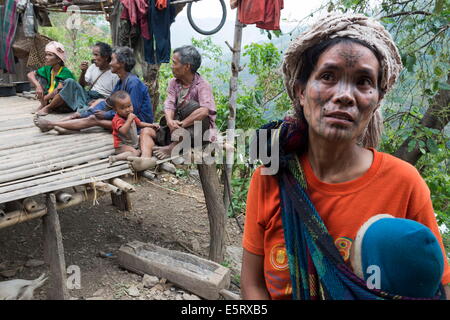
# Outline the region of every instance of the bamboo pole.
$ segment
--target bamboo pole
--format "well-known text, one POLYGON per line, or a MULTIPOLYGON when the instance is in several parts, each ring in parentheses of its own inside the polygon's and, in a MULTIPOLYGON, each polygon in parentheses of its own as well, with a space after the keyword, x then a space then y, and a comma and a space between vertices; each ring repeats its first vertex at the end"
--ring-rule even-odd
POLYGON ((14 225, 20 223, 37 218, 41 217, 47 213, 47 208, 40 210, 33 213, 27 213, 24 211, 15 211, 7 213, 3 216, 0 216, 0 229, 14 225))
POLYGON ((135 187, 119 178, 114 178, 113 180, 112 178, 111 184, 115 186, 125 192, 134 192, 136 191, 135 187))
MULTIPOLYGON (((236 14, 234 36, 233 48, 226 41, 226 43, 232 52, 232 60, 231 67, 232 75, 230 79, 229 102, 230 100, 229 109, 229 114, 227 126, 227 144, 234 146, 235 133, 234 135, 236 119, 237 93, 238 89, 238 82, 239 72, 243 70, 240 65, 241 50, 242 44, 242 34, 244 25, 238 20, 238 10, 236 10, 236 14)), ((230 152, 230 150, 226 150, 226 162, 224 166, 223 178, 226 179, 229 186, 231 185, 231 179, 233 168, 234 152, 230 152)), ((228 195, 227 190, 225 190, 223 199, 226 212, 228 212, 228 208, 230 204, 231 191, 229 189, 230 195, 228 195)))
POLYGON ((29 198, 25 198, 22 203, 23 207, 28 213, 32 213, 37 211, 42 210, 42 206, 41 206, 33 199, 29 198))
MULTIPOLYGON (((51 136, 52 138, 46 140, 38 141, 36 143, 24 146, 18 147, 10 147, 12 148, 0 151, 0 159, 4 159, 13 158, 18 154, 25 152, 39 152, 43 149, 50 150, 54 150, 67 149, 68 145, 78 145, 82 144, 86 145, 86 137, 80 137, 80 135, 74 135, 73 138, 69 138, 69 136, 58 136, 54 135, 56 136, 51 136)), ((110 135, 104 137, 96 134, 91 134, 94 136, 89 136, 90 139, 97 142, 101 141, 106 144, 112 144, 111 141, 110 135)), ((29 139, 29 135, 25 136, 29 139)), ((46 135, 47 137, 50 135, 46 135)))
MULTIPOLYGON (((21 141, 13 141, 12 143, 0 145, 0 151, 10 151, 8 152, 0 153, 0 155, 5 153, 7 154, 11 153, 11 149, 29 146, 33 146, 39 144, 47 142, 54 143, 65 141, 66 142, 71 140, 70 136, 64 135, 55 135, 47 134, 42 136, 33 136, 30 140, 30 137, 26 137, 21 141)), ((89 133, 89 136, 85 136, 84 139, 94 139, 93 134, 100 135, 104 133, 89 133)), ((79 138, 78 134, 73 136, 78 139, 79 138)), ((111 137, 110 135, 107 136, 111 137)))
POLYGON ((71 148, 64 153, 60 154, 51 152, 53 153, 48 154, 46 150, 41 151, 47 154, 36 157, 33 157, 19 161, 10 162, 7 164, 0 164, 0 175, 4 171, 8 170, 9 174, 19 171, 50 166, 55 163, 58 163, 63 161, 67 161, 75 158, 79 158, 93 153, 106 151, 114 149, 111 145, 106 146, 103 144, 97 144, 77 149, 73 149, 71 148))
MULTIPOLYGON (((47 178, 44 180, 33 181, 29 181, 24 184, 12 185, 2 188, 0 188, 0 199, 9 195, 14 192, 20 192, 20 190, 35 189, 43 188, 52 185, 89 178, 104 174, 126 170, 129 170, 131 172, 128 165, 123 165, 115 167, 105 167, 97 166, 93 168, 87 168, 83 170, 70 172, 69 174, 65 175, 55 176, 47 178)), ((58 188, 52 189, 57 190, 58 188)))
MULTIPOLYGON (((44 216, 47 212, 47 207, 43 204, 39 204, 44 207, 37 211, 30 213, 24 210, 18 210, 4 213, 4 215, 0 215, 0 229, 34 219, 44 216)), ((57 210, 68 208, 73 206, 78 205, 85 201, 93 201, 94 197, 98 198, 106 194, 101 192, 95 192, 92 190, 85 192, 81 192, 73 194, 71 200, 65 203, 57 203, 56 206, 57 210)))
POLYGON ((108 183, 102 182, 96 182, 91 184, 93 188, 97 189, 99 191, 107 193, 112 193, 118 195, 122 194, 122 190, 115 186, 108 183))
POLYGON ((132 173, 130 169, 113 172, 92 177, 69 181, 54 183, 43 186, 39 186, 32 188, 24 190, 20 190, 9 194, 0 194, 0 203, 14 200, 32 196, 44 193, 62 189, 74 186, 88 184, 86 183, 91 183, 95 180, 105 180, 124 175, 132 173))
POLYGON ((49 171, 52 171, 65 168, 93 160, 95 159, 104 158, 114 154, 114 150, 110 150, 95 154, 89 154, 89 155, 73 159, 66 161, 64 161, 43 167, 30 169, 22 171, 9 174, 5 174, 0 177, 0 183, 15 180, 49 171))
POLYGON ((63 162, 68 161, 75 159, 81 159, 86 156, 92 155, 103 152, 110 151, 114 152, 112 146, 100 146, 96 148, 88 148, 88 150, 78 152, 71 149, 67 152, 67 155, 58 156, 57 154, 52 154, 48 155, 48 158, 42 161, 31 162, 27 162, 23 165, 14 166, 14 164, 10 164, 5 166, 0 168, 0 174, 4 171, 8 170, 8 174, 12 174, 16 172, 20 172, 37 168, 51 168, 46 171, 52 171, 53 166, 63 162), (7 166, 7 170, 3 168, 7 166))
MULTIPOLYGON (((32 181, 36 181, 39 179, 41 179, 53 176, 60 175, 81 169, 83 168, 95 166, 103 163, 107 163, 109 159, 104 159, 100 160, 91 162, 85 164, 63 169, 56 171, 49 172, 39 175, 24 178, 0 184, 0 188, 26 182, 32 181)), ((117 166, 115 165, 123 164, 123 161, 119 162, 117 162, 110 166, 117 166)))
POLYGON ((69 193, 62 191, 55 193, 56 200, 57 202, 62 203, 68 203, 73 197, 73 195, 69 193))

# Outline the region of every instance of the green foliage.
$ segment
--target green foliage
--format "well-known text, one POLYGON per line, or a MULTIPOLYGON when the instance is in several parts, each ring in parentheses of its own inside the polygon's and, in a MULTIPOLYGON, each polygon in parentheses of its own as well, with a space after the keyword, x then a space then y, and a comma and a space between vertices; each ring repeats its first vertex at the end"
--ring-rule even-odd
POLYGON ((66 13, 50 13, 50 17, 53 27, 39 27, 39 32, 64 45, 66 52, 67 60, 66 65, 74 74, 78 79, 80 72, 80 65, 82 61, 91 61, 92 57, 92 46, 99 41, 105 42, 111 44, 111 40, 109 28, 100 23, 105 23, 104 16, 81 15, 82 22, 81 27, 76 33, 66 28, 66 22, 69 15, 66 13))

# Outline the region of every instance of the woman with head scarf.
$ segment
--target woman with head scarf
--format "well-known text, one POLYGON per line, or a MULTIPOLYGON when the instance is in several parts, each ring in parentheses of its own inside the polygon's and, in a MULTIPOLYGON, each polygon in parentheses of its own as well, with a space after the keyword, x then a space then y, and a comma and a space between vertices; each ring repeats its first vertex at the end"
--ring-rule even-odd
MULTIPOLYGON (((266 126, 271 134, 270 143, 279 143, 280 169, 276 175, 264 175, 263 168, 258 168, 253 175, 248 194, 246 220, 243 241, 244 250, 241 275, 242 295, 244 299, 363 299, 404 298, 397 292, 386 292, 378 288, 369 288, 364 280, 354 274, 350 265, 351 247, 361 226, 372 217, 379 214, 388 214, 398 218, 414 220, 429 228, 437 238, 444 257, 445 252, 435 217, 428 187, 416 169, 408 163, 375 149, 380 139, 382 122, 380 107, 382 99, 394 84, 402 67, 398 51, 388 32, 377 21, 361 15, 349 14, 334 14, 321 20, 291 43, 285 54, 283 65, 286 89, 294 105, 295 116, 266 126)), ((446 286, 450 281, 450 271, 445 258, 445 264, 441 282, 446 286)), ((433 295, 421 298, 445 298, 441 287, 433 295)), ((411 283, 418 285, 412 277, 411 283)))
POLYGON ((76 112, 67 119, 73 119, 79 117, 79 112, 85 111, 88 107, 93 105, 110 96, 112 91, 117 83, 119 79, 117 75, 112 73, 109 65, 111 60, 112 49, 107 43, 97 42, 92 49, 93 64, 89 67, 87 62, 82 62, 80 67, 81 73, 78 82, 70 78, 65 80, 61 90, 53 97, 52 101, 37 113, 39 116, 43 116, 53 111, 59 111, 76 112))
POLYGON ((45 46, 45 65, 37 70, 29 72, 27 76, 30 81, 36 88, 36 97, 40 100, 41 104, 38 111, 46 106, 55 96, 62 87, 65 79, 75 79, 74 76, 70 70, 64 66, 66 59, 64 47, 60 42, 52 41, 45 46))

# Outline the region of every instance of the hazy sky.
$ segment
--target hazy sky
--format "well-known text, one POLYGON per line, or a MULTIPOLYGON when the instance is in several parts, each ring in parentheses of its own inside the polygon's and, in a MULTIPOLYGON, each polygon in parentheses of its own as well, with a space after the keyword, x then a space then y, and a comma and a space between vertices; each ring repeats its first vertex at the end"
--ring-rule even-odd
MULTIPOLYGON (((284 9, 280 11, 282 19, 287 19, 289 20, 302 18, 311 12, 311 11, 320 6, 322 0, 310 0, 306 1, 302 0, 284 0, 284 9)), ((221 17, 221 8, 218 0, 201 0, 198 2, 193 4, 193 16, 204 18, 221 17)), ((231 10, 229 4, 230 0, 225 0, 227 7, 227 20, 230 19, 234 21, 236 13, 236 10, 231 10)), ((186 15, 186 10, 182 10, 184 11, 179 14, 186 15)))

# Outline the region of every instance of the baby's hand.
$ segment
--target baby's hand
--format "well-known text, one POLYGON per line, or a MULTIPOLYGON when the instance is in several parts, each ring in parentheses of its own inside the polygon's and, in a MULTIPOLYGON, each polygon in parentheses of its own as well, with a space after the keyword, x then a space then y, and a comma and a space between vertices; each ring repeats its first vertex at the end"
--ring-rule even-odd
POLYGON ((134 113, 130 113, 129 115, 128 113, 127 120, 133 121, 131 120, 133 120, 137 117, 136 116, 134 113))
POLYGON ((154 123, 153 125, 152 123, 152 128, 156 129, 154 130, 157 131, 160 129, 160 125, 156 123, 154 123))

